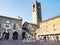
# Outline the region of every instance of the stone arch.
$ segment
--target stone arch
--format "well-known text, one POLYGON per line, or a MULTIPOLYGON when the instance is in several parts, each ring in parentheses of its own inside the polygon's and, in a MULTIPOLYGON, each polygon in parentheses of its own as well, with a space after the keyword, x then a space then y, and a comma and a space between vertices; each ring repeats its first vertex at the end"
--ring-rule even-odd
POLYGON ((27 32, 22 32, 22 40, 27 38, 25 36, 26 33, 27 32))
POLYGON ((13 40, 17 40, 18 38, 18 32, 16 31, 14 32, 13 33, 13 37, 12 38, 13 40))
POLYGON ((3 33, 3 38, 4 40, 8 40, 9 38, 9 31, 8 33, 4 32, 3 33))

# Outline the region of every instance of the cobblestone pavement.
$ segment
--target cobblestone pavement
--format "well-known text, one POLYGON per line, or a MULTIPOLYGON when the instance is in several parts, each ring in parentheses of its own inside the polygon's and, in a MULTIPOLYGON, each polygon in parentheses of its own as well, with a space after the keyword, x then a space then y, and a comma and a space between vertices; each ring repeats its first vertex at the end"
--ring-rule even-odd
POLYGON ((24 42, 20 40, 9 40, 5 41, 0 41, 0 45, 60 45, 60 42, 38 42, 40 41, 32 42, 24 42))

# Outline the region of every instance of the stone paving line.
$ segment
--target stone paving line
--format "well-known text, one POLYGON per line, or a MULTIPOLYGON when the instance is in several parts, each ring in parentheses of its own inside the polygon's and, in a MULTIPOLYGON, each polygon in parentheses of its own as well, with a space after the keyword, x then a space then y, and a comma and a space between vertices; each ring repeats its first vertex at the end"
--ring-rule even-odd
POLYGON ((53 43, 52 41, 52 43, 44 42, 38 42, 40 41, 32 42, 24 42, 21 40, 7 40, 3 41, 0 41, 0 45, 60 45, 60 42, 53 43))

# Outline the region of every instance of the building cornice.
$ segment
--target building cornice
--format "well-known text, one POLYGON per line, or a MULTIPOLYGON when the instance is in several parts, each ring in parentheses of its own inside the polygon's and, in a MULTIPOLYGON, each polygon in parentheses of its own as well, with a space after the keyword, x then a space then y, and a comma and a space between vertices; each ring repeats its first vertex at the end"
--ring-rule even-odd
POLYGON ((60 15, 56 16, 52 18, 50 18, 46 20, 39 22, 41 23, 54 19, 60 17, 60 15))
POLYGON ((0 17, 7 18, 11 19, 18 20, 22 21, 22 18, 18 19, 19 18, 15 18, 4 16, 0 15, 0 17))

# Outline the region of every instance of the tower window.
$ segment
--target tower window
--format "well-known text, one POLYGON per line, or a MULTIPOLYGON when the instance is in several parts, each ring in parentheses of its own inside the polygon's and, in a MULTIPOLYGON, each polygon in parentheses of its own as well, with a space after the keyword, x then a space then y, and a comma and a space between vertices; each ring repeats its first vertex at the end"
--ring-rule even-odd
POLYGON ((40 3, 37 3, 37 7, 39 11, 40 9, 40 3))
POLYGON ((35 5, 33 5, 33 8, 35 8, 35 5))
POLYGON ((38 8, 40 5, 40 3, 37 3, 38 8))
POLYGON ((40 9, 41 8, 37 7, 37 10, 40 11, 40 9))
POLYGON ((38 10, 37 14, 38 12, 38 16, 40 14, 38 10))

